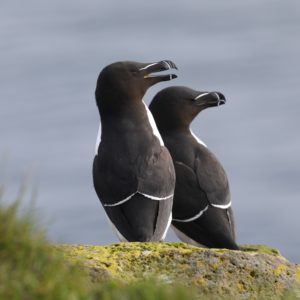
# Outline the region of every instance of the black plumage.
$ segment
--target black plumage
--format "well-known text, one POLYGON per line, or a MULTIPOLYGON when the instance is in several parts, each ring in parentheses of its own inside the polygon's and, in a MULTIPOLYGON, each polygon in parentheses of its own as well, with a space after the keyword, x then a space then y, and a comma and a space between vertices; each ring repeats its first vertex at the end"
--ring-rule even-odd
POLYGON ((171 214, 175 181, 175 173, 173 163, 170 155, 163 143, 151 114, 142 99, 147 89, 155 83, 176 78, 176 75, 152 75, 152 73, 166 70, 177 67, 170 61, 162 61, 157 63, 146 64, 134 62, 118 62, 110 65, 103 69, 98 78, 95 96, 101 119, 101 143, 99 138, 93 165, 93 177, 95 190, 104 208, 109 219, 115 228, 120 239, 124 241, 158 241, 163 239, 171 221, 171 214))
POLYGON ((150 109, 154 117, 159 130, 165 143, 171 154, 174 163, 176 174, 176 184, 173 207, 173 216, 172 225, 178 237, 184 241, 192 244, 218 248, 238 249, 235 239, 235 229, 230 197, 229 183, 224 169, 214 154, 194 135, 190 129, 191 122, 203 109, 224 104, 225 100, 224 95, 218 92, 199 92, 186 87, 169 87, 159 92, 154 98, 150 105, 150 109))

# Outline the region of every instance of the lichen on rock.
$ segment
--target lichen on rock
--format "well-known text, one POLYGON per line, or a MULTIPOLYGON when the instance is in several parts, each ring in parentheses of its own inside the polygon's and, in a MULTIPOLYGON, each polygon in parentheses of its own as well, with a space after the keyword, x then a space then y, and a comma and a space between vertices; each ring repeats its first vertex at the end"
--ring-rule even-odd
POLYGON ((178 282, 187 286, 196 287, 201 295, 214 295, 215 300, 217 296, 228 297, 235 299, 280 299, 285 292, 295 285, 300 284, 300 267, 287 261, 278 250, 263 245, 244 245, 239 252, 223 249, 214 249, 200 248, 182 243, 121 243, 107 246, 69 245, 54 246, 59 250, 63 252, 67 260, 74 261, 80 261, 94 282, 102 281, 106 279, 114 279, 129 282, 146 279, 153 279, 165 283, 174 283, 178 282))

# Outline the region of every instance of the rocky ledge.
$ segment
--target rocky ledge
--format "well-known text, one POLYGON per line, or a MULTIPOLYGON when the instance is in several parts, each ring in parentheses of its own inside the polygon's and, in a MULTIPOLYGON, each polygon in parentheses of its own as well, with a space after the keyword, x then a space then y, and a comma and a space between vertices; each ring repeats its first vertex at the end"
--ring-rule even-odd
POLYGON ((144 279, 152 279, 164 283, 179 283, 183 285, 194 287, 201 295, 214 295, 214 299, 218 299, 218 296, 230 299, 281 299, 292 287, 293 295, 300 296, 300 266, 289 262, 275 249, 260 245, 243 245, 241 251, 233 251, 222 249, 212 249, 200 248, 181 243, 122 243, 106 246, 70 245, 55 246, 58 250, 63 252, 67 260, 72 262, 79 261, 87 271, 93 283, 109 279, 119 280, 127 282, 144 279))

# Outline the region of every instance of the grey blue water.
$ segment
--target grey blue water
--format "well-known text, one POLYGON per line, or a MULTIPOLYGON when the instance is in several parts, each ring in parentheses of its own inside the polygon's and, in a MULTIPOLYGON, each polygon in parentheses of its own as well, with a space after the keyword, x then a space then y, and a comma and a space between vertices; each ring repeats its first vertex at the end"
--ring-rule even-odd
MULTIPOLYGON (((117 60, 133 60, 151 62, 166 59, 172 59, 179 67, 178 79, 155 86, 145 95, 145 103, 149 102, 157 91, 169 85, 186 85, 198 90, 218 90, 226 95, 227 105, 203 111, 192 125, 193 130, 219 158, 228 174, 236 219, 238 243, 263 243, 279 248, 291 261, 300 262, 300 137, 300 2, 291 0, 213 1, 204 0, 128 1, 108 0, 40 1, 28 0, 23 2, 11 1, 0 1, 0 147, 1 175, 6 181, 6 199, 12 199, 25 175, 30 174, 29 187, 37 188, 36 208, 41 221, 48 226, 48 237, 53 242, 104 244, 118 242, 107 222, 102 208, 93 189, 91 171, 99 119, 94 98, 94 92, 97 76, 104 66, 117 60)), ((167 241, 175 241, 177 237, 170 231, 167 241)))

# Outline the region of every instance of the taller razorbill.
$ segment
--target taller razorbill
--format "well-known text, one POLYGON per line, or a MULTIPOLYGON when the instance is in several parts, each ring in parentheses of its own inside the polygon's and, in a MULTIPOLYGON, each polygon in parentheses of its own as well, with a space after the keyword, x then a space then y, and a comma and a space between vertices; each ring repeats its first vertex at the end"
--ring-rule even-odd
POLYGON ((93 179, 95 189, 108 217, 121 241, 158 241, 163 240, 170 225, 175 181, 175 172, 171 157, 162 140, 151 113, 143 101, 143 97, 149 87, 159 82, 169 80, 178 77, 174 74, 160 75, 150 75, 154 72, 164 71, 170 69, 177 69, 173 62, 165 60, 158 62, 145 64, 136 62, 119 62, 109 65, 102 70, 98 78, 95 94, 101 121, 101 128, 98 133, 96 151, 93 166, 93 179))

